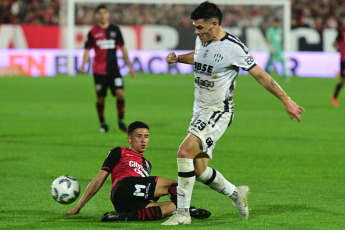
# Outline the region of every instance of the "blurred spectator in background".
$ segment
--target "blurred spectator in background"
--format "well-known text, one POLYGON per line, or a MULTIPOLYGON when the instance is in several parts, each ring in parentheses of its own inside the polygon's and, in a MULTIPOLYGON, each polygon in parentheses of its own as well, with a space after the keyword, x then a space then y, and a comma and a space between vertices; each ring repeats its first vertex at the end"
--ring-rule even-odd
POLYGON ((61 6, 60 0, 0 0, 0 24, 17 24, 21 23, 26 24, 37 24, 54 25, 58 24, 58 19, 60 8, 60 4, 61 6))
MULTIPOLYGON (((191 26, 189 14, 196 7, 192 5, 174 4, 155 4, 108 4, 111 15, 111 22, 120 25, 132 25, 153 24, 170 25, 176 27, 188 28, 191 26)), ((66 4, 68 0, 0 0, 0 23, 11 24, 19 23, 32 24, 41 24, 48 25, 63 24, 66 16, 66 10, 61 10, 61 4, 66 4), (59 13, 63 14, 62 15, 59 21, 59 13)), ((291 24, 293 28, 300 27, 308 27, 320 30, 324 28, 338 28, 339 24, 338 20, 345 11, 345 0, 291 0, 292 13, 291 24)), ((270 21, 274 18, 280 18, 282 21, 282 7, 277 6, 253 5, 221 5, 220 7, 224 13, 223 27, 244 26, 260 27, 264 31, 268 29, 270 21)), ((93 10, 98 3, 93 4, 79 3, 76 6, 76 16, 75 20, 77 25, 88 25, 94 23, 93 10)))

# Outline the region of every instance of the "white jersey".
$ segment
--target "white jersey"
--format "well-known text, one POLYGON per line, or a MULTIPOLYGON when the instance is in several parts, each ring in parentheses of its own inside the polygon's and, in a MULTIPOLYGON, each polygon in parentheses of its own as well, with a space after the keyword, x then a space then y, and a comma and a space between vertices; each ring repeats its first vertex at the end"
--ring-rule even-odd
POLYGON ((256 65, 255 61, 250 55, 247 47, 235 36, 228 33, 225 37, 218 41, 209 43, 210 44, 201 43, 200 39, 197 37, 196 42, 194 60, 195 91, 194 112, 203 108, 209 108, 222 111, 233 111, 233 105, 232 98, 234 94, 235 86, 235 80, 239 72, 239 68, 241 68, 248 71, 256 65))

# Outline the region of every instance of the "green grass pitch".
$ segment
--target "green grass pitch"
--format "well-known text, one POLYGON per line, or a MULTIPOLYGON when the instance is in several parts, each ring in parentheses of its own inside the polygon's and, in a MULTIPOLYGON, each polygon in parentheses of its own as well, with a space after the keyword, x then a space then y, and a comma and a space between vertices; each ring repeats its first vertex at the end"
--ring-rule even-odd
MULTIPOLYGON (((340 96, 341 107, 335 110, 330 103, 329 98, 338 79, 292 78, 290 83, 281 82, 280 77, 275 77, 291 98, 306 109, 301 123, 291 121, 279 100, 270 94, 250 76, 238 76, 235 97, 235 120, 214 149, 214 158, 209 165, 219 170, 228 179, 236 185, 247 184, 252 188, 249 198, 250 216, 248 222, 241 221, 229 199, 196 182, 191 204, 211 210, 212 216, 205 220, 193 220, 192 225, 176 227, 187 229, 344 229, 345 168, 345 91, 340 96)), ((50 185, 56 177, 66 174, 77 178, 83 192, 90 181, 99 171, 108 151, 116 146, 127 146, 126 135, 116 128, 117 117, 114 98, 108 96, 106 103, 106 119, 111 129, 109 133, 100 133, 95 108, 95 96, 92 78, 86 75, 76 77, 60 76, 52 78, 0 78, 0 95, 1 99, 0 114, 0 229, 170 229, 174 228, 159 225, 161 221, 151 222, 101 223, 100 218, 103 213, 112 210, 110 199, 110 177, 96 196, 76 216, 64 216, 60 214, 71 209, 77 204, 61 205, 54 201, 50 194, 50 185)), ((189 75, 138 75, 136 79, 125 77, 126 95, 126 123, 141 119, 150 125, 150 144, 145 156, 153 163, 152 174, 177 179, 176 152, 185 135, 192 114, 193 96, 193 77, 189 75)))

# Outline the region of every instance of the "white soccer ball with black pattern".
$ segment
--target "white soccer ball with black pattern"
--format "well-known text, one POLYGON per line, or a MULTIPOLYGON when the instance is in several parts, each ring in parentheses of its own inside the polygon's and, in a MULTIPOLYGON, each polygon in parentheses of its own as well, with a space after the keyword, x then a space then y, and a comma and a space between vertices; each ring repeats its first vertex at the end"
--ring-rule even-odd
POLYGON ((74 178, 70 176, 65 175, 59 177, 54 180, 51 186, 51 193, 53 198, 58 202, 62 204, 69 204, 75 201, 78 197, 80 193, 80 186, 77 180, 74 178))

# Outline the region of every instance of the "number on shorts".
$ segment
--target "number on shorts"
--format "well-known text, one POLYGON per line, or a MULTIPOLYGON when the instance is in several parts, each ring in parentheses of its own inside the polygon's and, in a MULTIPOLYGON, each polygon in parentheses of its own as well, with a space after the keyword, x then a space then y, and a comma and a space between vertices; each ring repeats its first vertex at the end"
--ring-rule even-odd
POLYGON ((206 123, 201 121, 202 120, 198 120, 195 124, 194 126, 198 128, 200 131, 204 130, 205 126, 206 128, 206 123))
POLYGON ((133 194, 134 196, 143 197, 145 194, 142 192, 141 192, 143 188, 145 191, 146 187, 147 186, 143 185, 137 184, 135 185, 136 191, 135 190, 133 194))
POLYGON ((122 78, 115 78, 114 81, 115 86, 117 87, 121 87, 123 85, 122 80, 122 78))

